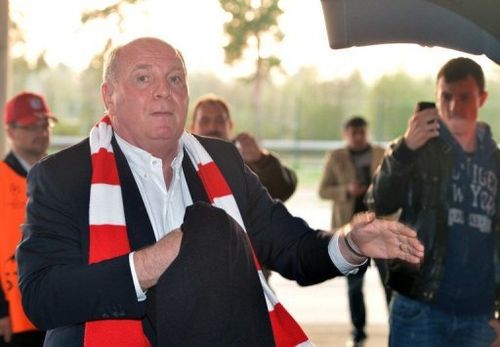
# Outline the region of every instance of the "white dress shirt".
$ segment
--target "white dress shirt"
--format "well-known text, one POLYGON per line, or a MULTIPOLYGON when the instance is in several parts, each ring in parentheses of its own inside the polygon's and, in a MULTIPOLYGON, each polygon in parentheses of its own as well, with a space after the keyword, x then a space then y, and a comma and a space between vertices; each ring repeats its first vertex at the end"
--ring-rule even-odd
MULTIPOLYGON (((125 157, 130 167, 143 201, 157 241, 171 231, 180 227, 184 219, 185 208, 193 203, 182 167, 182 163, 184 156, 184 151, 180 144, 178 152, 171 165, 173 173, 173 177, 170 186, 166 187, 162 168, 163 164, 162 160, 153 156, 149 153, 127 142, 115 133, 117 142, 125 157)), ((347 262, 340 252, 337 232, 328 245, 328 252, 335 266, 344 274, 357 273, 359 265, 354 265, 347 262)), ((138 301, 146 300, 146 295, 141 289, 136 272, 133 257, 134 251, 129 254, 129 261, 138 301)))

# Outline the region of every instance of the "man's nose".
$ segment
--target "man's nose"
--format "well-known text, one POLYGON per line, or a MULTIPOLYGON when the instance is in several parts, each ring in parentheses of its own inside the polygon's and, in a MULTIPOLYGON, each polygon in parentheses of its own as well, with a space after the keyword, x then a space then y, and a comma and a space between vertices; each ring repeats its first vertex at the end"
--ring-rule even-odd
POLYGON ((449 106, 450 111, 454 112, 458 110, 459 106, 459 103, 457 99, 456 98, 452 98, 450 101, 449 106))
POLYGON ((166 82, 168 81, 161 79, 163 80, 160 80, 155 90, 155 95, 153 95, 157 98, 162 98, 169 97, 171 94, 171 90, 170 85, 166 82))

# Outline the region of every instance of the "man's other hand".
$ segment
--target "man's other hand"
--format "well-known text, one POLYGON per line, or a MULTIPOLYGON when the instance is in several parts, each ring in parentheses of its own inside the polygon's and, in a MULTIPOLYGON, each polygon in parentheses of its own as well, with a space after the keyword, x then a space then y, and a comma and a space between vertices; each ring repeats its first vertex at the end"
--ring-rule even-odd
POLYGON ((499 321, 496 319, 491 319, 489 323, 489 324, 493 329, 495 331, 496 335, 495 339, 491 345, 491 347, 500 347, 500 321, 499 321))
POLYGON ((159 278, 172 263, 178 255, 180 249, 182 238, 182 231, 179 229, 175 229, 169 233, 152 246, 143 249, 134 253, 134 259, 135 269, 138 277, 139 283, 143 291, 147 290, 156 284, 159 278))
POLYGON ((0 319, 0 335, 2 336, 5 343, 9 343, 10 342, 12 337, 12 333, 11 322, 9 317, 3 317, 1 318, 0 319))
POLYGON ((254 136, 246 132, 242 132, 236 136, 235 140, 239 143, 240 149, 241 154, 245 162, 251 163, 259 161, 262 157, 262 156, 267 154, 267 152, 260 148, 254 136))
POLYGON ((376 219, 374 213, 366 212, 354 216, 350 224, 342 230, 345 236, 350 238, 361 254, 367 257, 382 259, 393 259, 398 258, 413 264, 418 264, 422 261, 424 254, 424 247, 418 239, 415 231, 396 221, 376 219))

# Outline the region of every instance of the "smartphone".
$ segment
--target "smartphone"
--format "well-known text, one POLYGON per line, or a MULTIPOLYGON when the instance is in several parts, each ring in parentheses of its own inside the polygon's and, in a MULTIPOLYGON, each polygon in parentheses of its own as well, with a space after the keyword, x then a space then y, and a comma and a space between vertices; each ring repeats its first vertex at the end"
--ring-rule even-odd
MULTIPOLYGON (((420 111, 431 108, 436 108, 436 106, 435 102, 423 101, 421 101, 417 103, 417 111, 420 111)), ((434 123, 436 121, 435 119, 428 122, 430 124, 434 123)))
POLYGON ((421 111, 425 109, 432 108, 436 108, 436 106, 435 102, 421 101, 417 103, 417 111, 421 111))

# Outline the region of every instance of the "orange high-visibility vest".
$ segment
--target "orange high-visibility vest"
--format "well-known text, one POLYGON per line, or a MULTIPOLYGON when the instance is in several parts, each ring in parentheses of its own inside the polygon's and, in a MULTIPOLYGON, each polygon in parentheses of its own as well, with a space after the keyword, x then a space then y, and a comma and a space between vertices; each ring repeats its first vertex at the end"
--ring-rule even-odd
POLYGON ((0 277, 1 283, 6 299, 9 303, 9 313, 13 334, 36 329, 26 316, 22 307, 21 296, 18 285, 17 266, 15 259, 15 253, 16 247, 21 239, 21 224, 25 222, 26 194, 26 178, 19 175, 14 171, 4 162, 0 160, 0 277))

